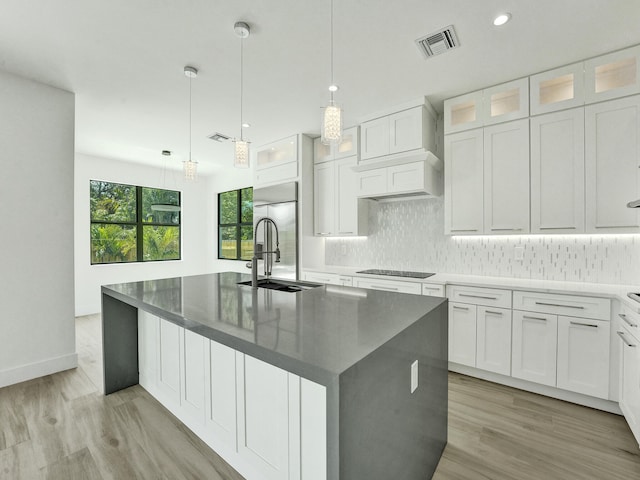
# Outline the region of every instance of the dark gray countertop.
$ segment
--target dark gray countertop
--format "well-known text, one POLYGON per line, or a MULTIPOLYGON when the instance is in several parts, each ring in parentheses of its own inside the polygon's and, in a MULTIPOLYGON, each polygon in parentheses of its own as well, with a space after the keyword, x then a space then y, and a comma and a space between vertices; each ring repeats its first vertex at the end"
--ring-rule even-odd
POLYGON ((150 312, 184 327, 189 330, 307 378, 326 384, 420 319, 446 300, 441 298, 327 285, 295 293, 270 290, 237 285, 240 281, 250 280, 250 275, 230 272, 145 281, 102 286, 103 293, 133 306, 150 312))

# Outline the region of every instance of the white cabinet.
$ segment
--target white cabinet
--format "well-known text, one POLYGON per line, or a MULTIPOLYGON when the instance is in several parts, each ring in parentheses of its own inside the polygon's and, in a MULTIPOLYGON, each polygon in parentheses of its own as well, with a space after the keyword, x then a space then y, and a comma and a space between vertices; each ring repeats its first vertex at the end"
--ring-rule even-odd
POLYGON ((388 155, 415 150, 428 148, 430 137, 428 130, 433 122, 428 121, 429 112, 421 105, 368 121, 361 124, 361 160, 366 160, 388 155))
POLYGON ((354 277, 353 286, 360 288, 405 293, 420 295, 422 292, 422 287, 419 282, 401 281, 382 279, 375 279, 359 277, 354 277))
POLYGON ((430 296, 445 297, 445 287, 441 284, 436 284, 426 283, 422 285, 422 294, 426 296, 430 296))
POLYGON ((387 167, 387 193, 403 193, 417 191, 424 188, 424 162, 412 162, 410 163, 387 167))
POLYGON ((555 233, 584 233, 585 227, 584 118, 584 109, 581 107, 534 117, 530 119, 531 138, 531 232, 544 234, 555 233))
POLYGON ((157 376, 158 352, 158 340, 159 318, 156 316, 142 310, 138 310, 138 354, 139 376, 139 384, 148 390, 154 390, 157 376))
POLYGON ((607 321, 559 316, 558 321, 557 383, 556 387, 596 397, 607 399, 609 394, 610 323, 607 321))
POLYGON ((360 172, 357 178, 357 194, 361 197, 368 197, 385 194, 387 189, 387 168, 377 168, 360 172))
POLYGON ((529 123, 528 119, 524 119, 484 128, 484 232, 489 234, 529 233, 529 123))
POLYGON ((627 233, 640 232, 640 209, 630 209, 625 206, 629 201, 640 198, 640 96, 633 96, 587 106, 585 111, 586 158, 585 162, 586 184, 586 228, 589 233, 610 233, 614 232, 627 233))
POLYGON ((314 163, 319 163, 357 155, 359 154, 359 126, 343 129, 342 141, 338 146, 330 145, 326 145, 321 142, 321 137, 314 138, 314 163))
POLYGON ((584 79, 584 62, 574 64, 537 74, 530 77, 530 109, 531 115, 536 115, 584 105, 585 96, 584 79))
POLYGON ((356 182, 357 193, 358 197, 379 197, 403 195, 441 195, 441 176, 442 162, 434 156, 428 154, 426 160, 422 160, 397 164, 389 166, 364 170, 360 170, 356 182))
POLYGON ((176 406, 180 404, 181 391, 180 384, 180 373, 182 329, 177 325, 160 318, 158 333, 158 345, 159 349, 157 386, 167 400, 172 401, 176 406))
POLYGON ((181 370, 181 408, 198 423, 204 423, 206 415, 205 410, 205 353, 207 353, 208 342, 205 341, 205 338, 188 330, 181 329, 181 360, 180 364, 181 370))
POLYGON ((511 374, 511 339, 512 321, 511 317, 512 311, 509 309, 490 307, 485 307, 477 306, 477 325, 476 329, 477 333, 476 346, 476 367, 485 370, 508 376, 511 374))
POLYGON ((556 386, 557 315, 532 312, 513 311, 512 336, 512 377, 519 378, 550 386, 556 386))
POLYGON ((257 186, 268 184, 277 183, 295 179, 298 175, 298 137, 295 135, 257 148, 254 155, 254 185, 257 186))
POLYGON ((484 230, 483 218, 484 218, 483 208, 484 194, 483 180, 484 170, 483 164, 484 158, 483 133, 482 129, 468 131, 445 136, 445 167, 444 200, 445 234, 481 234, 484 230))
POLYGON ((446 134, 477 128, 484 125, 484 120, 482 107, 483 99, 483 91, 477 91, 453 98, 444 101, 444 130, 446 134))
POLYGON ((206 393, 206 426, 220 442, 235 451, 237 442, 236 381, 236 356, 241 355, 234 350, 222 344, 210 340, 207 341, 209 353, 206 365, 207 384, 206 393))
POLYGON ((345 275, 341 275, 333 273, 325 272, 310 272, 306 271, 308 272, 303 272, 303 280, 310 282, 322 283, 326 284, 348 286, 352 286, 353 281, 353 277, 345 275))
POLYGON ((624 416, 638 443, 640 444, 640 342, 637 332, 630 330, 629 322, 636 324, 640 323, 640 316, 633 316, 627 318, 628 321, 620 321, 616 330, 621 345, 620 372, 620 398, 619 404, 624 416))
POLYGON ((640 93, 640 45, 630 48, 594 58, 585 62, 586 104, 640 93))
POLYGON ((318 236, 351 236, 366 235, 368 220, 368 206, 366 201, 358 199, 357 192, 359 174, 352 169, 357 163, 357 158, 353 156, 337 160, 314 165, 314 233, 318 236))
POLYGON ((476 312, 477 306, 468 304, 461 304, 449 302, 449 325, 448 327, 449 361, 468 366, 476 367, 476 345, 477 333, 476 312))

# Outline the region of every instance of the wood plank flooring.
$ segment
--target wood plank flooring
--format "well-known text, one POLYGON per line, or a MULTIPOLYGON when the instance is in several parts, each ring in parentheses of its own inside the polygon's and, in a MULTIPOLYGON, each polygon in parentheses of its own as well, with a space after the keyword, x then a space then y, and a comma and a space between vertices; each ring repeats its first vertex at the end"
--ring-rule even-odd
MULTIPOLYGON (((243 478, 138 385, 106 397, 100 392, 102 375, 100 317, 95 315, 76 319, 79 368, 0 389, 0 479, 15 480, 48 479, 54 480, 95 479, 196 479, 237 480, 243 478)), ((433 479, 439 480, 504 480, 640 479, 640 450, 622 417, 575 405, 456 374, 449 373, 449 441, 433 479)))

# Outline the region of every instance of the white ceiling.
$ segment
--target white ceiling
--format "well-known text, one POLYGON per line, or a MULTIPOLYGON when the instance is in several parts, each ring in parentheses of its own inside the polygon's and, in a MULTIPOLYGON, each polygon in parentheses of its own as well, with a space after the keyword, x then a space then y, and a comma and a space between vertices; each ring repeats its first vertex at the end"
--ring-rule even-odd
MULTIPOLYGON (((320 108, 328 101, 329 69, 329 0, 0 0, 0 69, 76 92, 76 148, 77 152, 162 166, 161 149, 174 151, 170 165, 178 166, 188 153, 188 81, 182 72, 185 65, 197 66, 201 73, 193 82, 193 157, 200 162, 201 173, 212 174, 232 166, 232 143, 218 144, 205 137, 216 131, 232 136, 239 135, 239 66, 240 40, 232 33, 235 21, 249 22, 253 33, 245 42, 245 121, 252 123, 245 136, 256 146, 299 132, 319 134, 320 108)), ((334 0, 335 81, 341 87, 335 98, 344 107, 347 126, 370 113, 425 95, 440 111, 445 98, 632 45, 640 43, 640 0, 334 0), (462 46, 458 49, 425 61, 413 40, 453 23, 462 46), (502 10, 512 12, 512 21, 500 28, 492 26, 491 19, 502 10)))

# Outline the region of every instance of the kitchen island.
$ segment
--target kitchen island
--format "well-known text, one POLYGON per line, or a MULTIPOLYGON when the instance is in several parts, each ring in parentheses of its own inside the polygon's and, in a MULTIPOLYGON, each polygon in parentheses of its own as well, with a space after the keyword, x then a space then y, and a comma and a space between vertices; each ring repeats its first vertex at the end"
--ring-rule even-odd
POLYGON ((139 383, 247 478, 358 479, 424 479, 432 476, 447 441, 447 299, 326 285, 293 293, 237 285, 250 279, 249 275, 230 272, 102 286, 103 345, 105 395, 139 383))

